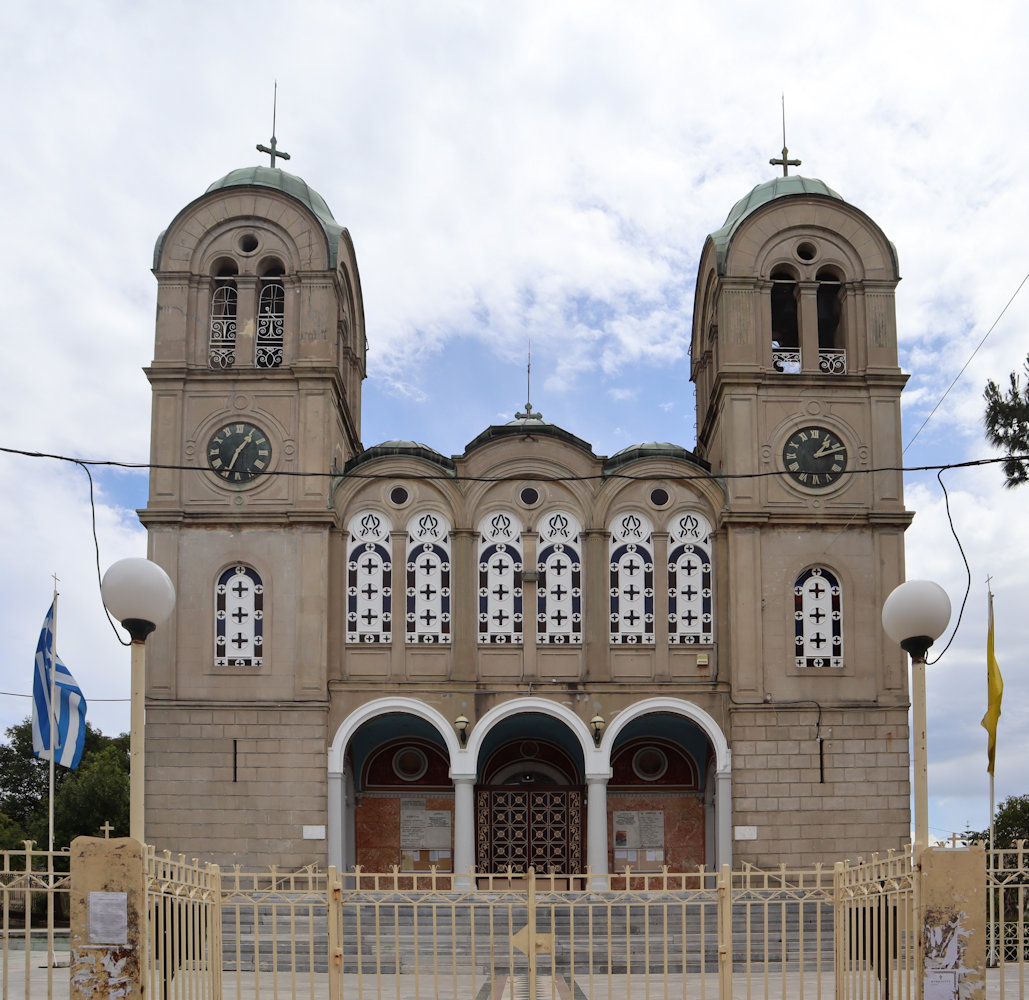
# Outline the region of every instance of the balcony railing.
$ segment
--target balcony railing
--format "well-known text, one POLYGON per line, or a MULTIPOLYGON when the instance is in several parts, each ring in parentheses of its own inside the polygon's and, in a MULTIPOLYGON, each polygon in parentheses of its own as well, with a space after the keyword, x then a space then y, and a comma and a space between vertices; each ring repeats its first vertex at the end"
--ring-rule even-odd
MULTIPOLYGON (((800 374, 802 370, 802 356, 799 348, 787 348, 773 347, 772 355, 774 371, 784 374, 800 374)), ((819 361, 819 369, 820 374, 839 375, 846 374, 847 370, 846 349, 820 349, 818 353, 819 361)))

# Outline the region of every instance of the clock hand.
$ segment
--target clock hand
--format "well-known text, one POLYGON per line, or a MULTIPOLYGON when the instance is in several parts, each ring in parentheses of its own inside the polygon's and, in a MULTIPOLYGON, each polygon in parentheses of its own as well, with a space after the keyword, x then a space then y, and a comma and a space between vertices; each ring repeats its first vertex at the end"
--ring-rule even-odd
POLYGON ((836 445, 831 447, 827 446, 829 443, 823 443, 812 455, 813 460, 837 452, 842 451, 844 447, 843 445, 836 445))
POLYGON ((254 432, 252 428, 237 448, 227 466, 227 468, 231 470, 243 450, 251 442, 254 432))

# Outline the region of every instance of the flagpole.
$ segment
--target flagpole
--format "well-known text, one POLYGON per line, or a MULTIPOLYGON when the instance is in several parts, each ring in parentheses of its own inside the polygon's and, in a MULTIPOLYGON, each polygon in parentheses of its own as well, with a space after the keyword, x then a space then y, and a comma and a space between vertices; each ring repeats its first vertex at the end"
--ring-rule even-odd
POLYGON ((54 576, 53 609, 51 624, 50 663, 48 668, 50 676, 49 733, 49 782, 48 805, 48 850, 53 853, 54 847, 54 794, 55 772, 55 733, 59 720, 55 718, 56 660, 56 634, 58 590, 56 573, 54 576))

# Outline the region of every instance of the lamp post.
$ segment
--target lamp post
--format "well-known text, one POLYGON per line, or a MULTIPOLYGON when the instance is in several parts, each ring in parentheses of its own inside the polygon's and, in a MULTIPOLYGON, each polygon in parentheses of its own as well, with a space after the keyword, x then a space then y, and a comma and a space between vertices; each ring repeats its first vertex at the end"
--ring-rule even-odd
POLYGON ((928 844, 928 805, 925 661, 927 650, 946 629, 950 621, 951 607, 947 593, 935 582, 924 580, 910 580, 895 588, 883 604, 882 623, 887 634, 912 657, 912 690, 911 694, 914 758, 914 772, 915 852, 920 853, 928 844))
POLYGON ((101 584, 101 595, 106 607, 130 634, 131 640, 130 809, 130 836, 141 843, 144 838, 144 745, 145 639, 170 616, 175 602, 175 591, 170 578, 157 564, 142 558, 128 558, 115 563, 106 571, 101 584))

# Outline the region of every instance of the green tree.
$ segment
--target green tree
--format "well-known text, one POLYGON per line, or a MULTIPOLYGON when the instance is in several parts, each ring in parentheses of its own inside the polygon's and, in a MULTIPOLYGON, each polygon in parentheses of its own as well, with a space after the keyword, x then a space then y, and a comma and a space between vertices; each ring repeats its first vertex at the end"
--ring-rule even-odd
MULTIPOLYGON (((1020 383, 1019 375, 1015 372, 1010 373, 1006 391, 1002 391, 999 385, 992 380, 988 382, 984 391, 986 406, 984 418, 987 438, 990 443, 1005 450, 1009 456, 1029 456, 1029 355, 1025 367, 1027 382, 1024 388, 1020 383)), ((1029 462, 1024 458, 1009 457, 1004 461, 1005 486, 1012 487, 1029 482, 1029 462)))
MULTIPOLYGON (((73 771, 58 765, 55 769, 55 847, 68 846, 73 838, 80 835, 97 836, 104 821, 110 821, 117 835, 127 835, 129 746, 128 734, 110 738, 87 723, 83 754, 79 767, 73 771)), ((0 822, 0 838, 17 837, 16 847, 26 838, 35 840, 38 846, 45 846, 48 838, 48 802, 49 762, 33 757, 31 718, 7 729, 5 742, 0 745, 0 813, 12 826, 0 822)))
MULTIPOLYGON (((1018 840, 1029 841, 1029 794, 1018 796, 1011 796, 1001 802, 996 811, 994 818, 994 845, 998 848, 1015 847, 1018 840)), ((987 828, 983 831, 970 831, 965 834, 966 839, 988 845, 990 832, 987 828)))

